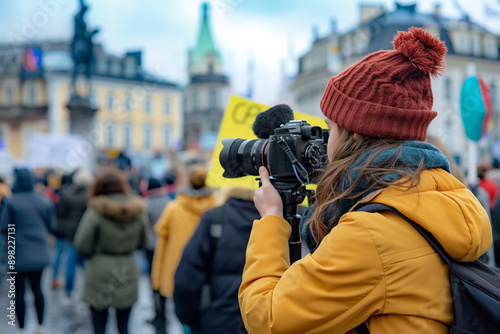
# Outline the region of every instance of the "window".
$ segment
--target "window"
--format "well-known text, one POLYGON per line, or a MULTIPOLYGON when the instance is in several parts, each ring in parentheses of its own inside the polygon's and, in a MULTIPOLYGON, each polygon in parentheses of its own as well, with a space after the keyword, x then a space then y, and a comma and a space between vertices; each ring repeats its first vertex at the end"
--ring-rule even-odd
POLYGON ((213 89, 209 91, 209 104, 210 108, 216 108, 217 106, 217 91, 213 89))
POLYGON ((478 36, 472 36, 471 39, 471 53, 475 55, 480 55, 481 51, 480 45, 479 38, 478 36))
POLYGON ((6 132, 4 127, 1 123, 0 126, 0 149, 7 147, 6 142, 7 137, 6 132))
POLYGON ((152 147, 152 128, 151 124, 147 123, 144 125, 143 134, 144 148, 147 149, 151 149, 152 147))
POLYGON ((20 57, 16 56, 13 56, 11 59, 10 69, 15 70, 17 70, 20 65, 19 61, 20 57))
POLYGON ((13 101, 13 90, 11 85, 9 84, 8 83, 5 87, 5 104, 8 105, 12 105, 13 101))
POLYGON ((26 102, 28 106, 35 106, 36 102, 36 84, 33 82, 29 82, 27 83, 26 92, 26 102))
POLYGON ((445 78, 444 83, 444 96, 446 101, 451 101, 452 99, 452 83, 450 79, 451 78, 445 78))
POLYGON ((107 109, 111 111, 114 110, 115 106, 115 99, 113 94, 110 90, 110 92, 108 92, 107 101, 107 109))
POLYGON ((346 40, 344 44, 343 46, 342 44, 342 50, 343 54, 347 57, 351 56, 353 53, 353 49, 352 42, 350 40, 346 40))
POLYGON ((213 63, 209 63, 208 66, 208 72, 209 74, 213 74, 214 70, 214 66, 213 63))
POLYGON ((107 59, 103 58, 98 58, 97 62, 96 67, 97 72, 103 74, 107 73, 108 69, 108 63, 107 59))
POLYGON ((131 103, 132 105, 131 97, 130 93, 126 93, 124 99, 124 109, 126 112, 130 112, 132 108, 131 103))
MULTIPOLYGON (((21 127, 21 133, 22 139, 25 143, 29 143, 37 131, 37 128, 35 124, 31 123, 24 123, 21 127)), ((23 145, 22 152, 21 154, 25 155, 25 156, 29 154, 29 145, 23 145)))
POLYGON ((488 41, 486 45, 486 56, 489 57, 493 57, 493 43, 492 45, 491 41, 488 41))
POLYGON ((494 58, 496 57, 495 48, 495 41, 490 39, 486 42, 486 56, 490 58, 494 58))
POLYGON ((167 124, 163 126, 162 136, 162 140, 164 148, 168 148, 170 147, 171 125, 167 124))
POLYGON ((89 94, 89 100, 90 104, 92 107, 96 107, 98 106, 98 102, 97 95, 94 89, 92 89, 89 94))
POLYGON ((124 125, 123 132, 124 148, 127 149, 131 149, 132 145, 132 124, 129 122, 125 122, 124 125))
POLYGON ((167 97, 165 100, 164 105, 164 114, 166 115, 170 115, 171 111, 171 103, 170 98, 167 97))
POLYGON ((115 145, 115 125, 114 121, 107 121, 105 124, 105 147, 108 148, 113 148, 115 145))
POLYGON ((126 59, 124 67, 124 75, 127 77, 134 77, 136 74, 136 64, 134 59, 126 59))
POLYGON ((198 93, 197 91, 193 91, 192 97, 193 109, 198 109, 199 101, 198 102, 199 96, 198 98, 198 93))
POLYGON ((8 70, 15 69, 16 67, 15 60, 15 56, 6 56, 5 59, 5 69, 8 70))
POLYGON ((121 73, 121 66, 120 62, 115 60, 111 64, 111 74, 115 76, 119 76, 121 73))
POLYGON ((465 36, 460 36, 459 39, 459 52, 462 53, 466 53, 466 45, 465 36))
POLYGON ((146 113, 149 114, 151 113, 151 99, 148 95, 145 99, 145 101, 144 108, 146 113))
MULTIPOLYGON (((497 103, 497 98, 496 94, 497 94, 496 90, 496 86, 495 82, 491 82, 490 87, 491 106, 495 107, 497 103)), ((492 108, 494 109, 496 108, 492 108)))

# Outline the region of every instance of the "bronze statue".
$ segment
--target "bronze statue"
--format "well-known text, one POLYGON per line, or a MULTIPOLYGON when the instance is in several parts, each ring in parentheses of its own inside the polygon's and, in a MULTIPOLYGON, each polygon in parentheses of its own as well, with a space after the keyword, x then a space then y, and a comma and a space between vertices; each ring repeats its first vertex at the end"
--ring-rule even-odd
POLYGON ((92 66, 94 58, 92 38, 100 30, 96 29, 92 31, 88 31, 84 18, 85 13, 88 9, 88 6, 84 4, 84 0, 80 0, 80 11, 74 16, 74 35, 71 47, 71 52, 74 66, 73 70, 71 86, 72 92, 72 96, 79 97, 79 96, 76 90, 76 78, 81 71, 85 74, 90 89, 90 79, 92 66))

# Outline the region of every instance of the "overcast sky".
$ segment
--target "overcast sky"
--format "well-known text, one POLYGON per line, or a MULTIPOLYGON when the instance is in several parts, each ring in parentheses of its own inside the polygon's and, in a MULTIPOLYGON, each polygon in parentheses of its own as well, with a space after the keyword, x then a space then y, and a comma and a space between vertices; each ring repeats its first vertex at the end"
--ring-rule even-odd
MULTIPOLYGON (((338 31, 345 32, 359 24, 359 3, 381 4, 388 10, 395 8, 394 1, 339 0, 208 0, 211 5, 211 27, 217 47, 221 50, 225 70, 230 77, 233 91, 242 94, 246 91, 248 77, 246 69, 250 54, 255 58, 254 97, 259 102, 270 104, 275 103, 279 93, 281 73, 280 64, 286 57, 296 59, 310 49, 313 38, 313 26, 317 27, 320 37, 326 35, 331 29, 331 20, 336 19, 338 31)), ((201 13, 201 0, 85 0, 90 7, 86 15, 89 28, 99 28, 100 32, 96 37, 96 42, 102 43, 107 52, 121 56, 128 50, 143 50, 143 65, 149 70, 181 85, 186 85, 187 51, 195 45, 198 35, 201 13)), ((79 6, 79 0, 0 0, 0 42, 55 39, 70 39, 73 31, 72 19, 79 6)), ((432 12, 435 4, 440 3, 443 16, 456 18, 461 16, 455 2, 469 13, 472 19, 500 35, 500 0, 448 0, 444 1, 420 0, 416 9, 425 13, 432 12), (499 16, 487 16, 484 9, 485 5, 497 12, 499 16)), ((297 60, 288 62, 288 71, 291 75, 297 71, 297 60)), ((416 1, 399 1, 406 4, 416 1)))

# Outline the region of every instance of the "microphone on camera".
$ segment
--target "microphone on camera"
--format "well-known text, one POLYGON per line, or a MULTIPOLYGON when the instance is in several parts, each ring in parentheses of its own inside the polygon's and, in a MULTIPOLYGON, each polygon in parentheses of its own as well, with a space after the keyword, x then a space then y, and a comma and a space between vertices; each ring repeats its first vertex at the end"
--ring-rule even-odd
POLYGON ((258 114, 253 124, 252 129, 254 133, 258 138, 263 139, 267 139, 274 134, 274 130, 279 127, 283 124, 285 124, 294 119, 293 111, 288 105, 284 104, 280 104, 272 107, 265 111, 258 114))

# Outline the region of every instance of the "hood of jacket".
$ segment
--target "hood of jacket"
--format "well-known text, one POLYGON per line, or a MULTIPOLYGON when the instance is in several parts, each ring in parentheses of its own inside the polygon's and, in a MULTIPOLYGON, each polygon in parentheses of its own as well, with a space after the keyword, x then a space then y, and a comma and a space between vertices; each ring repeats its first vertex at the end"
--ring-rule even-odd
POLYGON ((201 188, 206 190, 200 191, 195 191, 194 192, 192 188, 189 192, 181 192, 176 196, 175 201, 181 206, 183 210, 192 212, 197 215, 200 216, 207 210, 213 207, 216 203, 216 198, 212 191, 208 191, 204 188, 201 188))
POLYGON ((226 219, 228 219, 227 225, 231 225, 237 232, 239 234, 248 236, 255 219, 260 219, 260 214, 254 204, 253 199, 255 190, 238 186, 229 186, 224 188, 223 188, 219 197, 223 201, 226 219))
POLYGON ((12 192, 30 192, 34 191, 34 180, 33 175, 28 169, 24 168, 20 169, 15 170, 15 180, 12 188, 12 192))
POLYGON ((237 199, 249 201, 253 201, 254 194, 256 189, 252 189, 239 186, 233 186, 235 185, 231 186, 228 186, 222 189, 219 198, 220 205, 224 204, 228 199, 237 199))
POLYGON ((120 194, 112 194, 108 195, 102 195, 94 197, 89 201, 88 206, 93 208, 102 215, 118 221, 130 221, 139 218, 145 210, 145 206, 141 198, 120 194))
POLYGON ((371 202, 386 204, 393 207, 423 227, 435 237, 451 257, 460 262, 468 262, 475 261, 488 250, 492 242, 492 231, 488 215, 480 203, 468 188, 450 174, 442 169, 430 169, 422 172, 419 186, 408 189, 401 186, 392 186, 373 193, 363 199, 358 203, 371 202))

